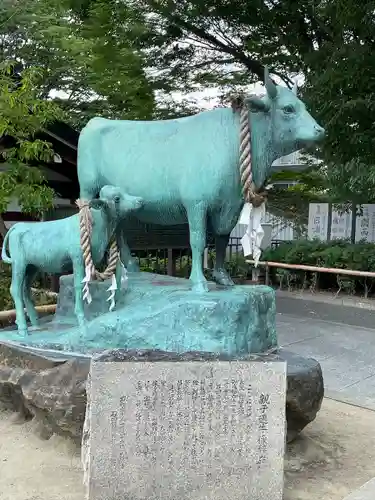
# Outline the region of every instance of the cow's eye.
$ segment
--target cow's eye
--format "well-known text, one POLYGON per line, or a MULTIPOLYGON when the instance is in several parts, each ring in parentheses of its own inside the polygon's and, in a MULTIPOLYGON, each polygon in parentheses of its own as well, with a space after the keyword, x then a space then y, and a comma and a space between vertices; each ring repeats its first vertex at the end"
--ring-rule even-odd
POLYGON ((295 108, 291 105, 288 105, 284 107, 283 110, 285 113, 290 114, 295 112, 295 108))
POLYGON ((120 195, 119 197, 118 195, 114 197, 114 199, 115 203, 119 203, 120 201, 120 195))

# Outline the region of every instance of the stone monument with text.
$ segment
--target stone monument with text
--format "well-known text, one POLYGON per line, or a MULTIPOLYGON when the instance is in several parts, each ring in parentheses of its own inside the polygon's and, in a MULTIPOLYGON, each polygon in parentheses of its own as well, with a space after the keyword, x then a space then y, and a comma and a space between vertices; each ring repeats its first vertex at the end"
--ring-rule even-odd
POLYGON ((89 405, 86 417, 83 456, 85 467, 85 481, 89 500, 115 500, 124 498, 135 500, 201 500, 205 499, 220 500, 281 500, 283 488, 283 464, 285 437, 286 364, 281 362, 232 361, 206 360, 201 356, 175 356, 166 354, 149 362, 132 359, 122 362, 107 362, 93 361, 88 388, 89 405))

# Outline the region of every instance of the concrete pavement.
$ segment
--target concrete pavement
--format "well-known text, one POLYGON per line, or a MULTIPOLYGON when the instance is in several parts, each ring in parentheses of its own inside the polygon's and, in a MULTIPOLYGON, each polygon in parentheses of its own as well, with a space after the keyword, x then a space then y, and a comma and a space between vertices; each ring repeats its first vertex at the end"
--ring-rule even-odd
POLYGON ((298 299, 286 293, 277 293, 277 328, 280 345, 301 355, 317 359, 321 364, 324 377, 326 396, 373 410, 375 411, 375 310, 344 305, 326 300, 321 302, 315 298, 310 301, 308 297, 298 299))
POLYGON ((374 500, 375 496, 375 478, 373 478, 373 479, 364 484, 362 487, 352 493, 343 500, 374 500))

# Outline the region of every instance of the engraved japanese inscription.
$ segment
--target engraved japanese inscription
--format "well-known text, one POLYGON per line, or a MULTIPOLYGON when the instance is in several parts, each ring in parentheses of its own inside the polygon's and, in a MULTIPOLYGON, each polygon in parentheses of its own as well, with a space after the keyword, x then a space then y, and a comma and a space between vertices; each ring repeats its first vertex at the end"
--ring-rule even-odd
POLYGON ((101 363, 92 364, 90 443, 89 500, 128 498, 133 500, 176 499, 245 499, 260 500, 267 496, 268 500, 282 500, 285 409, 286 372, 284 363, 238 362, 213 362, 101 363))

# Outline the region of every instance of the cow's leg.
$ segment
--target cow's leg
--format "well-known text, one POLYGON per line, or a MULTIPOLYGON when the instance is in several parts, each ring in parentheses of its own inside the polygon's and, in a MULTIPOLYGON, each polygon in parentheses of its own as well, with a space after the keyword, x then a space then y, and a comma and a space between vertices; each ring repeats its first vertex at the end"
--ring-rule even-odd
POLYGON ((130 249, 128 245, 127 240, 125 234, 126 229, 119 227, 116 232, 117 243, 120 252, 120 256, 121 260, 126 268, 130 272, 139 272, 140 270, 139 266, 135 259, 132 257, 130 249))
POLYGON ((28 266, 26 269, 24 281, 23 286, 23 296, 26 309, 28 317, 29 317, 30 321, 33 326, 38 326, 38 314, 35 308, 32 298, 31 290, 31 286, 33 282, 36 275, 37 271, 33 266, 28 266))
POLYGON ((192 267, 190 277, 190 279, 193 284, 193 290, 200 293, 208 291, 208 286, 207 281, 203 273, 203 256, 206 240, 207 214, 207 208, 205 204, 201 202, 186 207, 189 226, 190 238, 190 244, 192 252, 192 267))
POLYGON ((16 314, 16 322, 18 329, 19 333, 23 334, 27 334, 27 324, 26 317, 24 309, 23 294, 23 289, 25 276, 26 266, 23 261, 18 261, 12 263, 12 280, 10 290, 15 306, 16 314))
POLYGON ((81 327, 85 326, 85 321, 83 301, 83 288, 84 284, 82 282, 84 278, 85 274, 84 269, 84 264, 83 259, 81 254, 72 257, 74 279, 75 301, 75 313, 78 323, 81 327))
POLYGON ((234 283, 226 270, 224 266, 225 264, 226 250, 229 242, 230 234, 224 235, 215 235, 215 243, 216 257, 214 269, 213 273, 213 277, 216 282, 221 285, 228 286, 233 286, 234 283))
POLYGON ((228 202, 226 203, 222 203, 219 208, 215 210, 210 214, 210 218, 215 237, 216 257, 214 269, 213 273, 213 277, 218 284, 228 286, 233 286, 234 284, 224 266, 227 246, 229 241, 230 235, 238 220, 242 207, 242 203, 236 203, 228 202))

